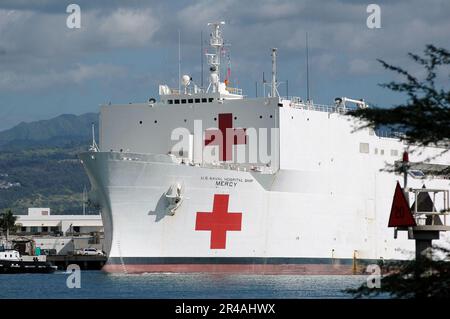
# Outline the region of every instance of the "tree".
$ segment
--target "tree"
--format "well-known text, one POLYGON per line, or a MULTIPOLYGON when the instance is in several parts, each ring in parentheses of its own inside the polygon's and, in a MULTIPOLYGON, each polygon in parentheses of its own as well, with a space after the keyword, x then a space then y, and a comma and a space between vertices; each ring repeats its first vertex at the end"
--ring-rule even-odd
MULTIPOLYGON (((437 145, 444 146, 444 153, 450 149, 450 87, 437 88, 436 81, 440 71, 445 71, 448 85, 450 77, 450 52, 443 48, 438 48, 432 45, 427 45, 423 56, 409 53, 410 58, 424 68, 425 72, 424 78, 420 79, 400 67, 393 66, 381 60, 377 60, 387 69, 396 72, 405 78, 405 82, 391 82, 380 86, 406 94, 408 98, 406 102, 389 109, 376 108, 360 109, 348 112, 349 114, 359 119, 364 123, 361 128, 377 128, 382 127, 403 132, 398 137, 410 144, 421 146, 437 145)), ((366 284, 356 289, 345 290, 357 297, 377 295, 383 293, 388 293, 392 296, 401 298, 416 297, 433 297, 446 298, 450 297, 450 250, 434 246, 430 254, 426 254, 416 260, 404 262, 391 263, 386 275, 381 280, 381 289, 371 289, 366 284), (444 259, 438 260, 432 258, 438 250, 444 259)), ((450 169, 447 165, 440 174, 450 174, 450 169)))
POLYGON ((6 209, 2 214, 0 218, 0 228, 4 231, 2 232, 6 232, 6 239, 8 239, 10 229, 12 231, 16 230, 16 225, 15 225, 17 218, 18 217, 14 216, 11 209, 6 209))
POLYGON ((408 143, 423 146, 446 143, 448 148, 450 137, 450 87, 436 87, 436 80, 440 71, 449 72, 447 75, 450 79, 450 52, 443 48, 438 48, 432 45, 427 45, 423 57, 409 52, 409 57, 423 68, 425 72, 425 77, 420 79, 402 68, 391 65, 382 60, 378 60, 384 68, 395 72, 405 78, 405 82, 390 82, 381 86, 396 92, 404 93, 408 97, 406 102, 388 109, 384 108, 376 108, 358 109, 348 113, 366 123, 361 128, 371 127, 376 128, 383 127, 394 130, 399 130, 405 134, 399 137, 408 143))
POLYGON ((399 298, 450 298, 450 262, 448 259, 450 256, 450 250, 440 247, 433 247, 432 254, 423 256, 419 260, 415 260, 404 262, 395 262, 389 265, 390 270, 389 274, 381 278, 381 284, 379 288, 370 288, 365 284, 356 289, 349 289, 345 291, 352 294, 357 298, 367 296, 376 296, 382 294, 388 294, 392 297, 399 298), (440 254, 447 256, 447 259, 433 260, 430 255, 440 254))

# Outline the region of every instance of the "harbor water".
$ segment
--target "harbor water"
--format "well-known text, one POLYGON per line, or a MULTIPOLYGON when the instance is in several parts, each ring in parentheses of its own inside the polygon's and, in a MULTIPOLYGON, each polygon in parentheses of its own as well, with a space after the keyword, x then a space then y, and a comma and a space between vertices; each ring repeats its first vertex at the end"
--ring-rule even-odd
POLYGON ((222 275, 200 274, 142 274, 138 275, 110 274, 99 271, 81 271, 80 288, 68 288, 67 281, 70 275, 61 271, 51 274, 28 274, 0 275, 0 298, 25 298, 29 299, 48 298, 107 299, 111 298, 146 299, 202 299, 215 298, 220 299, 263 298, 352 298, 353 296, 343 291, 349 288, 355 288, 366 282, 367 276, 324 276, 256 275, 222 275))

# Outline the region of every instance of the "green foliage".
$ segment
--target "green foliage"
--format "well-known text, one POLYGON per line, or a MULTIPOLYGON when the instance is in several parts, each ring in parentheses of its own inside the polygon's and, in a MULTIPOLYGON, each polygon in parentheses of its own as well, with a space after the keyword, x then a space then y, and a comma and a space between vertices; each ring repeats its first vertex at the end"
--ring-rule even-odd
POLYGON ((17 218, 13 213, 11 209, 5 209, 3 213, 0 216, 0 228, 4 233, 8 233, 8 231, 14 231, 16 228, 15 224, 17 219, 17 218))
POLYGON ((53 119, 28 123, 22 123, 11 129, 0 133, 0 174, 0 180, 11 182, 19 182, 22 186, 5 189, 0 189, 0 209, 10 207, 18 214, 26 214, 29 207, 49 207, 54 211, 60 213, 80 213, 82 209, 82 193, 85 186, 89 187, 89 181, 79 160, 77 154, 86 150, 91 138, 91 123, 98 124, 98 114, 89 113, 80 116, 70 115, 62 115, 53 119))
POLYGON ((450 250, 440 247, 433 248, 433 255, 442 255, 448 258, 440 260, 434 260, 429 257, 423 257, 418 260, 392 263, 390 266, 391 271, 381 279, 381 288, 370 288, 365 284, 356 289, 349 289, 345 291, 352 294, 357 298, 375 296, 386 294, 396 298, 450 298, 450 263, 448 259, 450 256, 450 250))
POLYGON ((84 186, 89 187, 89 181, 77 156, 79 152, 86 150, 86 146, 78 146, 67 148, 43 148, 15 151, 11 151, 0 153, 0 172, 7 173, 9 181, 19 182, 22 186, 5 189, 0 189, 0 208, 10 207, 20 214, 26 214, 28 207, 49 207, 54 211, 61 213, 72 213, 76 212, 80 213, 82 208, 82 194, 84 186))

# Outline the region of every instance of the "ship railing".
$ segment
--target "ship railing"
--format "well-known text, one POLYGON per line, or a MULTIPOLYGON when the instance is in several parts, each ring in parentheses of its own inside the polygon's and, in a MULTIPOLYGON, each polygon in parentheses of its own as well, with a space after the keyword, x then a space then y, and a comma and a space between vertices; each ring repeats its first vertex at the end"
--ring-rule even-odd
POLYGON ((242 95, 243 91, 243 90, 239 88, 227 87, 226 88, 226 89, 229 93, 238 95, 242 95))
POLYGON ((207 163, 203 162, 200 166, 206 168, 226 169, 230 170, 246 172, 257 172, 263 174, 273 174, 274 170, 271 166, 254 164, 255 163, 237 163, 217 162, 207 163))
POLYGON ((195 86, 188 86, 190 87, 180 89, 176 88, 169 88, 167 94, 162 94, 165 95, 180 95, 185 94, 190 95, 194 94, 205 93, 206 92, 204 88, 199 87, 195 86))
POLYGON ((301 109, 317 111, 331 113, 338 113, 343 114, 347 112, 349 110, 353 110, 357 108, 355 107, 347 107, 349 106, 343 107, 344 106, 327 105, 314 103, 311 101, 304 101, 302 98, 294 96, 290 96, 292 97, 283 97, 282 100, 286 100, 290 101, 289 104, 290 107, 301 109))
MULTIPOLYGON (((284 98, 281 99, 290 101, 290 107, 301 109, 317 111, 321 112, 345 114, 348 111, 358 109, 354 106, 346 106, 326 105, 314 103, 311 101, 304 101, 299 97, 292 96, 294 97, 284 98)), ((386 138, 397 139, 405 137, 405 133, 399 131, 385 130, 376 130, 375 133, 377 137, 386 138)))
POLYGON ((397 131, 387 130, 375 130, 375 135, 378 137, 385 138, 398 139, 403 138, 407 135, 405 133, 397 131))

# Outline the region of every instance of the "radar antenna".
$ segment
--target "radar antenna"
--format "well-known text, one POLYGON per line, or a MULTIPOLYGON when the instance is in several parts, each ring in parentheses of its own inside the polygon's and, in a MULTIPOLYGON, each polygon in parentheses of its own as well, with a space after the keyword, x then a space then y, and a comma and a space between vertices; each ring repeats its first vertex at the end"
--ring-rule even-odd
POLYGON ((208 92, 212 87, 212 92, 219 92, 220 74, 220 63, 222 50, 224 43, 220 27, 226 23, 223 21, 220 22, 208 23, 212 30, 210 36, 210 46, 214 49, 214 53, 208 53, 206 54, 209 66, 210 66, 210 83, 208 87, 208 92))

